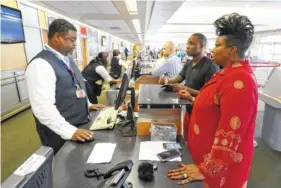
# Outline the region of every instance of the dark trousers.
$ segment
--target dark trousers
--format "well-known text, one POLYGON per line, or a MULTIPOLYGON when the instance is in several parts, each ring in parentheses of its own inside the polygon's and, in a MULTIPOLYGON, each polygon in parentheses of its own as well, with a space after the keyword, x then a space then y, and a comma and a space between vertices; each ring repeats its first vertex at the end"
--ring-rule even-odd
POLYGON ((97 104, 98 102, 97 94, 95 92, 94 86, 91 85, 93 84, 89 83, 91 82, 85 81, 86 90, 87 94, 88 97, 90 102, 93 104, 97 104))
POLYGON ((35 118, 37 132, 38 132, 42 145, 45 146, 53 148, 54 152, 54 156, 56 154, 63 145, 65 142, 65 140, 63 139, 58 135, 52 131, 47 127, 46 126, 41 124, 37 119, 37 118, 33 117, 35 118))

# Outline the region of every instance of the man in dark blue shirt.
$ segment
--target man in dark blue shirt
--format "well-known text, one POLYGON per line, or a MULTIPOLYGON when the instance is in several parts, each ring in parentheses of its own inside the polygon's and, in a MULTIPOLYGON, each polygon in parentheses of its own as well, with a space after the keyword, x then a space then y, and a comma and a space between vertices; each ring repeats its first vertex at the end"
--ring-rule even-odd
POLYGON ((125 47, 124 52, 126 60, 127 60, 129 53, 129 51, 127 47, 125 47))

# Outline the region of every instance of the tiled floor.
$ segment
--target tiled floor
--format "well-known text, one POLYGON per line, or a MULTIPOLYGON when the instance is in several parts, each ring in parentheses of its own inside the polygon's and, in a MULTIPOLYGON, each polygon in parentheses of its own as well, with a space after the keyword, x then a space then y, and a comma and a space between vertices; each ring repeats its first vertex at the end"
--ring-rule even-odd
MULTIPOLYGON (((257 119, 256 131, 255 134, 256 140, 259 144, 259 145, 255 150, 254 157, 251 169, 251 171, 249 179, 248 188, 281 188, 281 152, 278 152, 271 149, 264 144, 261 139, 261 133, 263 122, 263 118, 264 104, 261 102, 259 102, 259 107, 258 109, 259 111, 257 119)), ((280 135, 281 137, 281 132, 280 135)))

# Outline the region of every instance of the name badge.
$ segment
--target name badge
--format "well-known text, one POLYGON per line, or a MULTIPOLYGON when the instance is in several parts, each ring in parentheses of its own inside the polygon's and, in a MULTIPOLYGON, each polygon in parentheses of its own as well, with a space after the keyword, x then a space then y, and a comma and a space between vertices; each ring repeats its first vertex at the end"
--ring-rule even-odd
POLYGON ((82 89, 77 89, 76 92, 77 98, 85 98, 86 96, 86 94, 84 90, 82 89))

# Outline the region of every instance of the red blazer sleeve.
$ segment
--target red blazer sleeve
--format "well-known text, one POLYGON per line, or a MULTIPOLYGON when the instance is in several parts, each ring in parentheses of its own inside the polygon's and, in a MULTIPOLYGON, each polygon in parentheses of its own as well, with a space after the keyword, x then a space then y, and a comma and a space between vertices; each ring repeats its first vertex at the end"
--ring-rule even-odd
POLYGON ((224 81, 222 81, 217 91, 217 96, 213 96, 218 99, 217 100, 220 110, 220 115, 221 113, 219 124, 217 128, 213 144, 210 153, 204 156, 204 160, 199 166, 201 172, 205 175, 206 179, 209 177, 221 177, 223 174, 233 162, 241 160, 242 157, 240 153, 236 153, 238 147, 243 137, 248 136, 245 133, 249 127, 251 121, 254 117, 257 110, 257 100, 256 85, 251 75, 241 71, 235 74, 229 75, 223 75, 226 77, 224 81))

